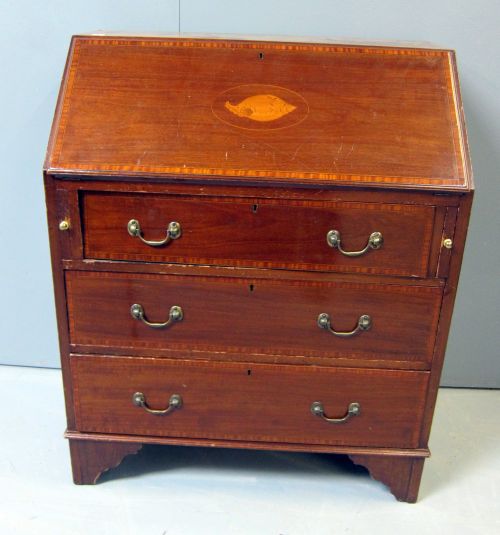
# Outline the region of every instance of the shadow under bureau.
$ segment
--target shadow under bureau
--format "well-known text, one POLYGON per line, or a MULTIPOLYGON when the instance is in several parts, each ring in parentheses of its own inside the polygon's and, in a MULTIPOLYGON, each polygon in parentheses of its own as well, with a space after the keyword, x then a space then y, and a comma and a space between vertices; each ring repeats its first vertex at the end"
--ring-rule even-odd
POLYGON ((398 500, 415 501, 425 458, 465 241, 473 186, 453 51, 449 50, 323 43, 91 35, 73 37, 55 115, 44 172, 69 442, 75 483, 91 483, 145 443, 343 453, 388 485, 398 500))

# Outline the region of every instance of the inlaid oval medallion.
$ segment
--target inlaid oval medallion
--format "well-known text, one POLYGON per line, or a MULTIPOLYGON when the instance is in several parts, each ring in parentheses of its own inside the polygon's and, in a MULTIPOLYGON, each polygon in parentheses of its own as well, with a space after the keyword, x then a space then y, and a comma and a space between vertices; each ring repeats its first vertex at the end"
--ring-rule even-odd
POLYGON ((245 84, 228 89, 217 96, 212 105, 212 111, 218 119, 234 127, 255 130, 272 130, 290 127, 302 122, 307 116, 309 112, 308 104, 301 95, 291 90, 277 86, 261 84, 245 84))

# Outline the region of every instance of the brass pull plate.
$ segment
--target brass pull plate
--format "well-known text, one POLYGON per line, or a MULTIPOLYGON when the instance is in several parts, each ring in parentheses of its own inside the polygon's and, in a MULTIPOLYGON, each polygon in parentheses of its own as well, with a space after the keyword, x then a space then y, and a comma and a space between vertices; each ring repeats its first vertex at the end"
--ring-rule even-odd
POLYGON ((144 309, 142 305, 136 303, 131 306, 130 311, 132 317, 137 320, 142 322, 149 327, 158 329, 167 327, 173 323, 177 322, 182 321, 183 317, 183 309, 179 306, 175 305, 170 308, 168 321, 162 322, 152 322, 148 320, 145 316, 144 309))
POLYGON ((338 249, 340 253, 346 256, 351 257, 355 257, 360 256, 366 253, 371 249, 376 250, 381 248, 383 244, 383 238, 382 233, 377 231, 371 233, 368 239, 367 245, 361 250, 357 251, 346 251, 342 248, 340 232, 336 230, 330 230, 327 234, 327 242, 330 247, 338 249))
POLYGON ((170 397, 168 405, 166 409, 154 409, 150 407, 147 403, 145 396, 142 392, 135 392, 132 397, 132 403, 136 406, 141 407, 147 412, 151 414, 158 415, 166 415, 182 407, 183 403, 182 397, 178 394, 174 394, 170 397))
POLYGON ((358 318, 358 322, 356 327, 351 331, 346 332, 340 331, 336 331, 332 328, 329 314, 325 313, 320 313, 317 319, 317 324, 319 328, 327 330, 334 335, 338 337, 351 337, 355 335, 360 332, 366 331, 370 329, 372 325, 372 320, 371 316, 367 315, 362 315, 358 318))
POLYGON ((170 222, 167 228, 167 234, 165 238, 161 240, 147 240, 143 237, 142 232, 139 221, 135 219, 131 219, 127 225, 127 230, 130 236, 139 238, 142 242, 149 246, 156 247, 162 246, 167 244, 181 237, 182 231, 180 223, 174 221, 170 222))
POLYGON ((323 404, 319 401, 312 402, 311 409, 312 414, 321 418, 325 421, 329 423, 336 424, 341 424, 346 422, 353 417, 359 415, 361 411, 361 405, 357 402, 353 402, 349 404, 348 409, 346 413, 343 417, 337 418, 330 418, 325 415, 323 404))

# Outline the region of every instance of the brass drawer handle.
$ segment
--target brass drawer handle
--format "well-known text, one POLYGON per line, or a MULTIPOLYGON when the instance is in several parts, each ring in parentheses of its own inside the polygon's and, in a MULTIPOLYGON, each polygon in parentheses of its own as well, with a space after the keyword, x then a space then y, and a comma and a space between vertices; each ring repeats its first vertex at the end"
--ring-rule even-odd
POLYGON ((346 251, 342 249, 341 245, 341 241, 340 232, 336 230, 330 230, 327 234, 327 242, 330 247, 338 249, 343 255, 351 257, 355 257, 360 256, 364 254, 371 249, 375 250, 380 249, 383 243, 383 235, 379 232, 374 232, 370 234, 367 244, 362 250, 358 251, 346 251))
POLYGON ((133 304, 130 309, 130 313, 134 319, 141 321, 148 326, 152 328, 166 328, 171 324, 175 322, 182 321, 183 317, 183 312, 181 306, 172 306, 169 312, 169 319, 165 322, 159 323, 151 322, 146 319, 143 307, 139 304, 133 304))
POLYGON ((169 243, 170 241, 175 240, 181 237, 182 232, 180 223, 174 221, 169 223, 167 230, 167 236, 162 240, 155 241, 153 240, 147 240, 142 236, 142 232, 139 221, 134 219, 132 219, 128 222, 127 227, 128 233, 133 237, 138 237, 141 241, 147 245, 154 247, 158 247, 169 243))
POLYGON ((329 423, 336 424, 341 424, 347 422, 351 418, 360 414, 361 408, 360 404, 356 402, 353 402, 349 404, 347 413, 343 417, 339 418, 330 418, 324 415, 324 408, 322 402, 316 401, 311 404, 311 412, 316 416, 320 417, 324 420, 329 423))
POLYGON ((147 412, 151 414, 160 415, 166 415, 172 412, 177 409, 181 408, 183 403, 181 395, 174 394, 170 397, 168 407, 165 409, 153 409, 149 407, 146 401, 145 396, 142 392, 135 392, 132 397, 132 401, 135 406, 142 407, 147 412))
POLYGON ((317 323, 320 328, 327 330, 334 335, 340 337, 350 337, 355 335, 359 332, 365 331, 370 329, 372 325, 372 318, 368 315, 361 315, 358 320, 357 326, 354 330, 347 332, 342 332, 336 331, 331 327, 331 323, 329 314, 325 313, 320 313, 317 319, 317 323))

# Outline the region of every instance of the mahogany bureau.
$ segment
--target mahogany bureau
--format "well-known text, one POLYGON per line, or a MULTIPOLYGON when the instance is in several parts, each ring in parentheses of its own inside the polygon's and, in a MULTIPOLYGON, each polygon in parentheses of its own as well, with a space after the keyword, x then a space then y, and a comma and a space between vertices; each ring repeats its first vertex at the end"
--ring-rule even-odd
POLYGON ((44 174, 70 449, 75 484, 95 483, 100 474, 146 443, 317 452, 346 454, 387 485, 400 501, 416 500, 429 437, 468 224, 473 186, 454 53, 450 50, 323 43, 87 35, 72 40, 50 138, 44 174))

